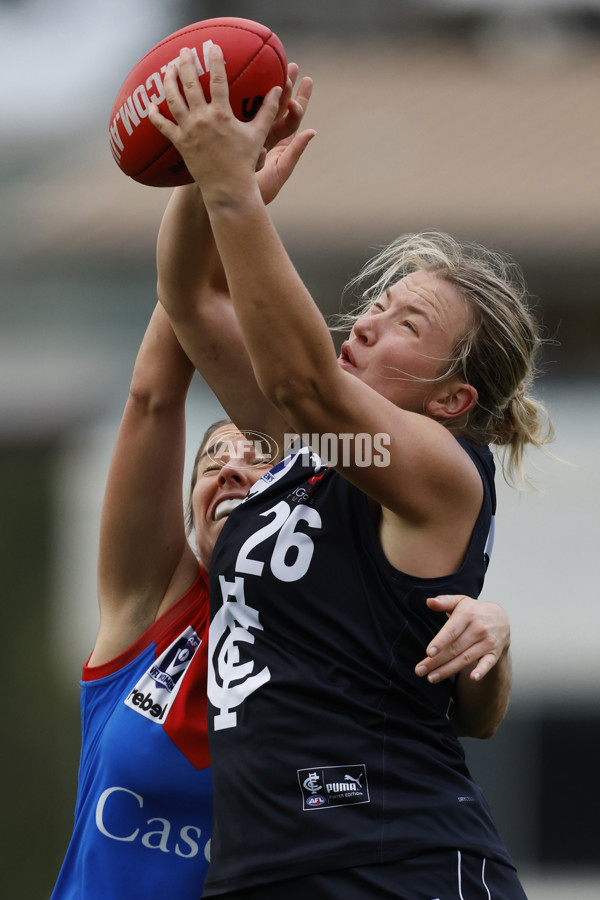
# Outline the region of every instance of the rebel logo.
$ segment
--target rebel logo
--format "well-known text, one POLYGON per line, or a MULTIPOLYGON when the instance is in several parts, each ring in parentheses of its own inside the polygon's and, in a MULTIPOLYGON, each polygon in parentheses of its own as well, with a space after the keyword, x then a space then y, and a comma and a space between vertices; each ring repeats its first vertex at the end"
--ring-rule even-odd
POLYGON ((192 626, 188 626, 156 660, 155 659, 124 700, 126 706, 156 723, 163 725, 201 641, 192 626))
POLYGON ((139 707, 142 711, 147 712, 154 718, 158 719, 162 719, 167 709, 167 703, 163 706, 156 702, 150 693, 145 695, 134 688, 131 692, 128 698, 132 705, 139 707))

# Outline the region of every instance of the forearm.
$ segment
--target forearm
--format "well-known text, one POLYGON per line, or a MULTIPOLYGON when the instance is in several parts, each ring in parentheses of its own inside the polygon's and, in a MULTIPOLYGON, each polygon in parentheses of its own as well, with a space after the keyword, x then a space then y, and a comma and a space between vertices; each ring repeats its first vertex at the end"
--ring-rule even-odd
POLYGON ((188 389, 194 373, 194 367, 178 341, 163 306, 158 302, 151 318, 135 361, 131 382, 128 406, 139 406, 139 415, 147 415, 157 409, 166 409, 179 412, 183 411, 188 389))
POLYGON ((507 648, 494 666, 482 680, 474 681, 470 676, 473 667, 461 671, 457 676, 455 697, 456 707, 454 722, 458 735, 484 739, 494 736, 507 711, 512 681, 512 664, 510 650, 507 648))
POLYGON ((144 337, 135 364, 129 395, 115 445, 104 498, 100 534, 99 571, 99 594, 105 600, 119 602, 131 592, 154 581, 156 594, 159 598, 181 555, 185 539, 182 512, 182 485, 185 445, 185 400, 194 370, 175 338, 164 311, 157 306, 144 337))
POLYGON ((187 354, 230 416, 240 428, 268 430, 270 426, 264 407, 268 404, 257 387, 252 391, 254 377, 251 364, 243 344, 211 226, 200 192, 196 185, 175 189, 162 220, 157 243, 158 297, 168 315, 177 337, 187 354))
MULTIPOLYGON (((188 223, 177 222, 169 235, 161 235, 159 262, 159 294, 185 350, 239 427, 261 429, 275 437, 277 431, 290 430, 280 396, 283 385, 312 379, 316 367, 330 364, 336 371, 335 352, 326 325, 298 277, 272 227, 264 205, 275 197, 293 170, 314 132, 295 133, 310 95, 310 79, 301 81, 296 101, 289 100, 293 78, 283 99, 283 117, 272 90, 254 120, 248 124, 222 114, 228 110, 226 78, 221 50, 214 46, 211 50, 211 103, 206 103, 189 50, 181 50, 179 69, 186 97, 179 92, 176 66, 169 67, 165 76, 165 89, 176 126, 152 107, 149 114, 153 123, 179 148, 200 192, 210 219, 189 217, 189 208, 173 205, 165 222, 166 231, 183 208, 188 223), (199 295, 189 290, 198 279, 199 259, 191 267, 187 257, 197 255, 196 240, 206 241, 211 231, 226 277, 217 308, 214 291, 199 295), (266 146, 282 138, 267 156, 263 171, 255 175, 266 146), (226 132, 231 129, 238 130, 243 146, 233 147, 226 132), (204 110, 218 127, 207 131, 199 110, 204 110), (295 362, 292 372, 282 366, 282 360, 295 362), (312 341, 312 356, 307 364, 306 348, 312 341), (183 285, 178 269, 186 270, 183 285), (167 282, 163 274, 167 268, 171 274, 167 282), (285 303, 285 325, 280 314, 285 303), (230 293, 236 306, 227 303, 230 293), (318 332, 308 325, 308 316, 318 332)), ((215 283, 204 278, 204 286, 215 283)))
POLYGON ((202 312, 202 305, 209 303, 215 293, 222 295, 228 291, 223 269, 215 243, 207 213, 198 187, 194 184, 176 189, 171 196, 162 219, 157 242, 158 297, 172 319, 183 319, 202 312))
POLYGON ((261 388, 269 400, 278 404, 286 386, 315 379, 314 371, 328 367, 337 372, 335 351, 326 324, 296 272, 270 221, 263 198, 272 199, 293 168, 312 134, 299 135, 282 151, 266 179, 262 177, 262 193, 256 173, 279 109, 279 96, 276 91, 270 91, 256 117, 249 123, 241 123, 231 115, 223 56, 219 47, 210 50, 211 102, 206 103, 189 51, 181 50, 179 70, 185 92, 185 100, 179 90, 175 66, 169 67, 165 76, 165 89, 176 126, 150 109, 151 120, 178 147, 201 193, 245 343, 261 388))
POLYGON ((325 321, 291 262, 262 202, 256 185, 249 184, 237 197, 209 196, 206 201, 213 232, 225 270, 237 319, 261 390, 284 414, 289 411, 289 404, 299 395, 319 391, 323 377, 337 374, 336 353, 325 321))

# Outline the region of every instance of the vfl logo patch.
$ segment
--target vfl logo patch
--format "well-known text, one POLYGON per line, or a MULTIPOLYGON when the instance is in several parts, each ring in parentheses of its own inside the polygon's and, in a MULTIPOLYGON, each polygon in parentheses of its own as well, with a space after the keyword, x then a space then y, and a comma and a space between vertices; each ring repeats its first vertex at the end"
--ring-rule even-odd
POLYGON ((370 802, 367 779, 366 768, 364 764, 320 768, 297 770, 298 779, 302 795, 303 810, 311 810, 325 807, 342 806, 366 803, 370 802))
POLYGON ((313 465, 318 469, 323 466, 320 458, 307 447, 302 447, 298 452, 294 452, 289 454, 261 477, 251 488, 245 500, 248 500, 263 492, 273 483, 277 481, 285 475, 294 465, 303 467, 313 465))
POLYGON ((181 685, 185 674, 201 641, 192 626, 188 626, 151 665, 124 701, 127 706, 152 721, 163 723, 166 719, 181 685))

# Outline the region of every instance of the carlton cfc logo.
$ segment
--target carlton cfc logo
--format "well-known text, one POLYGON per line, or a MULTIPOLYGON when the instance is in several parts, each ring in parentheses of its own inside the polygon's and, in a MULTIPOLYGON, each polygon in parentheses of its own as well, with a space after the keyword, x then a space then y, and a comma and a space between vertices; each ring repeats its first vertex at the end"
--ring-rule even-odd
POLYGON ((296 770, 302 797, 302 808, 307 811, 329 807, 356 805, 370 802, 366 768, 365 764, 350 764, 352 765, 317 767, 309 769, 296 770))

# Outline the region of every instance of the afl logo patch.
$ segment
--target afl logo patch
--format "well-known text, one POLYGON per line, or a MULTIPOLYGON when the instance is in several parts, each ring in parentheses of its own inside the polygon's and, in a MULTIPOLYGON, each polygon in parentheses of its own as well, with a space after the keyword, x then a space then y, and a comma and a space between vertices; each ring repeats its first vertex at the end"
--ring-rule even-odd
POLYGON ((342 766, 318 767, 307 769, 296 770, 302 796, 303 810, 311 810, 319 808, 345 806, 366 803, 370 802, 366 768, 365 764, 353 764, 342 766))

